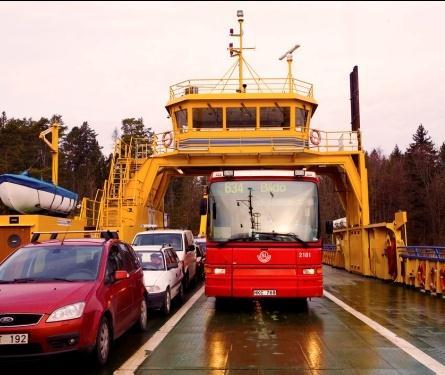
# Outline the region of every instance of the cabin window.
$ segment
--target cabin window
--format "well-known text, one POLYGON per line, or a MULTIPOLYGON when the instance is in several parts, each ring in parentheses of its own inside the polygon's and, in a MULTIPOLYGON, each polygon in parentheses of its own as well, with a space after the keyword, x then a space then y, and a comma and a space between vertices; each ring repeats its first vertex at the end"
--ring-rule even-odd
POLYGON ((199 129, 208 128, 222 128, 223 124, 222 117, 222 108, 215 108, 212 107, 208 108, 193 108, 193 128, 199 129))
POLYGON ((178 129, 182 132, 186 132, 188 128, 187 114, 187 110, 186 109, 182 109, 182 110, 175 111, 175 117, 178 129))
MULTIPOLYGON (((303 128, 307 126, 308 111, 304 109, 298 108, 296 108, 296 121, 295 123, 297 128, 303 128)), ((302 129, 298 129, 296 130, 300 130, 302 129)))
POLYGON ((227 128, 242 128, 251 127, 256 128, 256 107, 228 107, 226 110, 226 117, 227 115, 226 124, 227 128))
POLYGON ((280 107, 274 106, 276 107, 264 107, 260 108, 260 127, 271 127, 290 128, 290 107, 280 107))

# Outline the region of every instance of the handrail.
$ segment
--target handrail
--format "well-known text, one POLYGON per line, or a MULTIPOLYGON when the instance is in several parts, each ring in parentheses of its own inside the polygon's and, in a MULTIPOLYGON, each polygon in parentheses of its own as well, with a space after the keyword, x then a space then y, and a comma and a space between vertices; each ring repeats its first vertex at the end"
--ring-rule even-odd
POLYGON ((309 144, 309 148, 312 150, 321 151, 357 151, 361 150, 361 136, 360 131, 325 131, 314 129, 309 130, 309 140, 312 132, 316 132, 320 135, 319 139, 319 144, 315 144, 311 141, 309 144))
MULTIPOLYGON (((128 180, 130 170, 129 163, 130 159, 143 160, 152 155, 161 155, 176 151, 192 151, 196 149, 208 149, 212 147, 228 147, 271 146, 278 151, 284 148, 306 149, 319 152, 352 151, 361 151, 361 136, 359 131, 327 131, 305 128, 299 128, 297 132, 291 134, 288 130, 279 136, 265 136, 269 132, 277 129, 255 129, 249 130, 250 137, 246 137, 246 130, 243 129, 243 137, 235 137, 236 129, 204 129, 199 130, 193 129, 183 129, 178 140, 173 131, 153 134, 150 138, 131 138, 130 145, 120 144, 122 152, 120 158, 125 165, 125 176, 128 180), (320 136, 320 144, 312 144, 311 135, 315 130, 320 136), (170 133, 173 141, 168 146, 164 141, 165 133, 170 133), (193 137, 198 133, 200 137, 193 137)), ((110 174, 108 188, 111 189, 113 184, 112 177, 110 174)), ((112 159, 111 169, 115 166, 115 158, 112 159)))
MULTIPOLYGON (((229 78, 231 79, 196 79, 186 80, 173 85, 169 87, 170 99, 174 99, 181 96, 191 94, 207 94, 220 93, 233 94, 239 92, 239 79, 229 78)), ((245 78, 244 81, 246 87, 243 93, 288 93, 288 78, 245 78)), ((293 92, 306 97, 313 98, 313 84, 296 79, 292 79, 293 92)))
POLYGON ((337 250, 337 245, 331 244, 323 244, 322 251, 324 251, 333 252, 337 250))
POLYGON ((399 254, 402 258, 418 259, 427 260, 436 260, 440 261, 445 262, 445 247, 439 246, 427 246, 424 245, 420 246, 398 246, 399 254))

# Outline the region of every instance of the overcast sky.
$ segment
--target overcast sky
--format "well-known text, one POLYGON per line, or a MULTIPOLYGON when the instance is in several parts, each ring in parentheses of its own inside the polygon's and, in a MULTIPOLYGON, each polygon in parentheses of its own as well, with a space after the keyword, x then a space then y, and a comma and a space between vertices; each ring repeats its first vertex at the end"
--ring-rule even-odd
POLYGON ((255 51, 246 53, 246 59, 262 77, 287 76, 287 65, 277 58, 297 42, 302 47, 294 53, 294 75, 298 78, 313 83, 319 105, 311 126, 324 130, 350 130, 349 73, 355 65, 359 65, 361 118, 365 149, 380 148, 388 155, 397 143, 403 150, 408 146, 417 127, 422 122, 438 147, 445 141, 445 54, 443 39, 445 35, 445 3, 293 3, 289 2, 135 3, 1 3, 0 8, 0 111, 6 111, 8 117, 49 117, 53 114, 61 114, 69 128, 88 122, 97 133, 104 152, 110 152, 112 132, 124 117, 143 117, 145 124, 157 132, 169 129, 170 124, 164 107, 168 99, 168 86, 183 80, 195 78, 220 78, 233 62, 226 49, 229 42, 228 29, 237 27, 236 9, 244 9, 245 45, 257 47, 255 51))

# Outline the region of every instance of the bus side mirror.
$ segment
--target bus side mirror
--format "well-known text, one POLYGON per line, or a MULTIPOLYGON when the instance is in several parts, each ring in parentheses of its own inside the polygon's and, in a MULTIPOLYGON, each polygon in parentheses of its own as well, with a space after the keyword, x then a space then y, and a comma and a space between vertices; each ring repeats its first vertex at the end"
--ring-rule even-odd
POLYGON ((333 234, 333 221, 331 220, 327 221, 326 222, 326 234, 330 235, 333 234))
POLYGON ((202 198, 200 202, 200 216, 206 215, 207 214, 208 206, 208 202, 207 198, 202 198))

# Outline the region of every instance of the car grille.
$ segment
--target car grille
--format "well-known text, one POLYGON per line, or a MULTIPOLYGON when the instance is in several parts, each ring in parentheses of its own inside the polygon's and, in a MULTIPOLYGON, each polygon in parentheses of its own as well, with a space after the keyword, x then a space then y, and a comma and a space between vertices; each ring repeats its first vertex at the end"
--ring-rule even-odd
POLYGON ((37 324, 42 316, 42 314, 0 314, 0 328, 3 327, 10 327, 37 324))
POLYGON ((34 344, 12 345, 0 345, 0 356, 14 356, 25 355, 38 354, 42 352, 41 346, 36 343, 32 343, 34 344))

